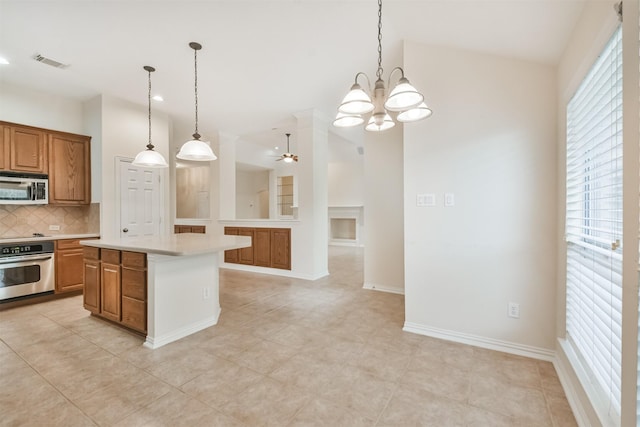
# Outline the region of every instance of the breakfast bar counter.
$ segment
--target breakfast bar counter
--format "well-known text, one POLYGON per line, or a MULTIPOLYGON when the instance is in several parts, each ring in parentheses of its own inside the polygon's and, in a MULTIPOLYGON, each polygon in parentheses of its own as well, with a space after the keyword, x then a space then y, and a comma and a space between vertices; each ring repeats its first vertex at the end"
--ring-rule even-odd
POLYGON ((219 273, 220 251, 251 246, 251 238, 246 236, 234 236, 185 233, 163 236, 115 238, 81 241, 84 246, 84 273, 85 279, 84 306, 94 314, 146 335, 145 346, 154 349, 216 324, 220 313, 219 296, 219 273))

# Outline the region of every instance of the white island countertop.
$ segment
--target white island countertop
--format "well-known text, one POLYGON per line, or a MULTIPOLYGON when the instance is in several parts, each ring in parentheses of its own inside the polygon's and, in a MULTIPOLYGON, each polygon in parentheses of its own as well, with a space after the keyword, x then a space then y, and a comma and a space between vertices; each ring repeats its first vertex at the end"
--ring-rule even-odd
POLYGON ((79 242, 83 245, 100 248, 157 254, 176 256, 186 256, 220 252, 226 250, 242 248, 251 246, 251 237, 247 236, 220 235, 189 233, 180 233, 171 235, 159 236, 152 236, 117 238, 103 238, 96 240, 88 240, 79 242))

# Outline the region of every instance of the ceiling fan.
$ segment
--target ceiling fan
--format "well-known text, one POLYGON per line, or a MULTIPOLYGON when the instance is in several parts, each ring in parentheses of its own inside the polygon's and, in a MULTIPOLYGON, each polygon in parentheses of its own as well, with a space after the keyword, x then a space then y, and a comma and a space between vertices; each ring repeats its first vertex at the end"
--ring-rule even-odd
POLYGON ((289 141, 290 133, 286 133, 287 139, 287 152, 283 153, 277 161, 283 160, 286 163, 297 162, 298 160, 298 156, 290 152, 289 141))

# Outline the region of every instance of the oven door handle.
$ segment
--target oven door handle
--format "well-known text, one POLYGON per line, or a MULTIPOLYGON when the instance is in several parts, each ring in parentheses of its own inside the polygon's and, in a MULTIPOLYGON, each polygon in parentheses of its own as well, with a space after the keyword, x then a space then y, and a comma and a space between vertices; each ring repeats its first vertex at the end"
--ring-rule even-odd
POLYGON ((23 262, 41 261, 45 261, 53 258, 53 254, 46 256, 40 255, 24 256, 8 257, 4 259, 5 260, 0 259, 0 265, 11 264, 23 262))

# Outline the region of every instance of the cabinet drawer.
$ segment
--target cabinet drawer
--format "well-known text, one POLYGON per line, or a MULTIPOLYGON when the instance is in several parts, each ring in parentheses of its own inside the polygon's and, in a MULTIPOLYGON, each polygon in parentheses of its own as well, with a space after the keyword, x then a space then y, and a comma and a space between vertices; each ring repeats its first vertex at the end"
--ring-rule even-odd
POLYGON ((146 302, 124 296, 122 298, 122 324, 123 324, 131 328, 142 332, 146 332, 146 302))
POLYGON ((106 249, 102 249, 101 252, 101 260, 106 263, 111 264, 120 264, 120 251, 116 250, 106 249))
POLYGON ((131 268, 140 269, 146 269, 146 253, 134 252, 122 251, 122 266, 131 268))
POLYGON ((55 245, 57 250, 72 249, 78 249, 82 247, 79 242, 80 242, 80 239, 66 239, 62 240, 56 240, 55 245))
POLYGON ((136 270, 123 267, 122 270, 122 295, 144 301, 146 298, 146 270, 136 270))
POLYGON ((91 247, 83 247, 83 250, 84 258, 96 260, 100 260, 100 250, 99 248, 91 247))

